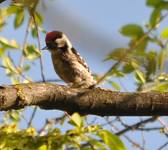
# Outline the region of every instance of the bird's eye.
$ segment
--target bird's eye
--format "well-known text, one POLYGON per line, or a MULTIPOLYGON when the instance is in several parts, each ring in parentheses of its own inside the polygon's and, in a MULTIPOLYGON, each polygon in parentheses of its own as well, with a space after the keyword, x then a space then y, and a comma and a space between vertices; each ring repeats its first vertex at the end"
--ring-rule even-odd
POLYGON ((57 43, 53 42, 55 41, 49 41, 51 42, 46 42, 47 47, 48 49, 52 49, 57 48, 57 43))

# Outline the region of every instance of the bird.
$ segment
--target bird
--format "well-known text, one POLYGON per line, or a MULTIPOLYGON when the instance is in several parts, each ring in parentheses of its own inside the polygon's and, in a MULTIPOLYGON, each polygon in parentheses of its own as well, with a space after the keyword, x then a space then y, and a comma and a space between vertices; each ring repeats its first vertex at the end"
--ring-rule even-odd
POLYGON ((96 83, 86 62, 85 61, 75 49, 70 41, 67 36, 63 32, 57 31, 52 31, 47 33, 45 39, 46 45, 47 46, 42 49, 46 49, 50 51, 53 64, 55 71, 60 78, 72 88, 93 88, 96 83))

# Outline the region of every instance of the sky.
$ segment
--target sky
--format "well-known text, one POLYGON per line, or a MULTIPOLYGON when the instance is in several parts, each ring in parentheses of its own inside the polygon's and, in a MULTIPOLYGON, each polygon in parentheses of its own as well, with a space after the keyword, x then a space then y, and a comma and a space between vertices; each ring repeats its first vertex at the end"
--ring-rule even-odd
MULTIPOLYGON (((103 74, 110 68, 112 62, 105 62, 103 61, 108 53, 112 51, 115 48, 119 47, 123 47, 127 45, 128 40, 119 33, 119 29, 124 25, 130 23, 135 23, 143 25, 148 21, 151 9, 145 6, 145 0, 108 0, 104 1, 98 0, 75 0, 71 1, 63 0, 44 0, 46 7, 39 5, 38 9, 44 16, 44 27, 47 31, 56 30, 62 31, 68 35, 74 46, 87 62, 89 65, 92 72, 103 74)), ((0 32, 0 36, 4 36, 9 39, 16 38, 21 44, 23 41, 23 37, 25 30, 26 24, 24 24, 20 30, 14 31, 12 25, 12 17, 9 22, 11 22, 3 32, 0 32)), ((32 124, 38 127, 45 123, 45 118, 50 118, 61 115, 61 111, 51 111, 39 110, 36 115, 32 124)), ((161 134, 153 133, 146 133, 144 135, 148 142, 146 145, 146 149, 154 149, 163 143, 166 139, 161 134)), ((47 79, 53 79, 57 78, 53 69, 53 68, 49 52, 45 51, 42 54, 42 58, 44 62, 44 67, 45 75, 47 79)), ((123 86, 125 86, 127 91, 134 91, 135 89, 133 78, 132 76, 127 76, 126 78, 119 80, 114 78, 114 81, 121 82, 123 86)), ((38 61, 33 65, 31 72, 28 74, 36 80, 40 80, 41 78, 39 73, 40 69, 38 61)), ((5 73, 0 69, 1 72, 0 81, 3 84, 10 84, 10 81, 5 77, 5 73)), ((132 123, 140 119, 137 117, 125 117, 124 119, 128 122, 132 123)), ((140 141, 140 132, 138 133, 134 133, 131 135, 136 141, 140 141)), ((45 46, 45 41, 44 43, 45 34, 40 34, 41 42, 41 47, 45 46)), ((134 149, 124 138, 122 138, 127 146, 128 150, 134 149)), ((28 119, 31 113, 31 109, 26 109, 25 113, 28 119)), ((99 118, 97 122, 101 124, 102 120, 99 116, 99 118)), ((21 126, 25 127, 27 124, 23 121, 21 126)), ((13 56, 15 60, 20 55, 18 54, 13 56)), ((111 88, 105 84, 101 86, 111 88)), ((33 39, 29 38, 29 42, 34 41, 33 39)), ((154 124, 159 126, 159 123, 154 124)), ((124 91, 126 89, 121 89, 124 91)))

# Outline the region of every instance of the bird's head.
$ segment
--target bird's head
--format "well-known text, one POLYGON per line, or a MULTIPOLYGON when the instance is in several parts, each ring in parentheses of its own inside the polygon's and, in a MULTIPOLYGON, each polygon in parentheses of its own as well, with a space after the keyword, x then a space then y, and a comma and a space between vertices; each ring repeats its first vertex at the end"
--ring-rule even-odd
POLYGON ((59 31, 51 31, 53 32, 48 32, 46 35, 45 41, 46 43, 46 47, 42 49, 47 49, 51 51, 52 52, 58 50, 65 50, 72 47, 72 46, 69 40, 65 34, 59 31))

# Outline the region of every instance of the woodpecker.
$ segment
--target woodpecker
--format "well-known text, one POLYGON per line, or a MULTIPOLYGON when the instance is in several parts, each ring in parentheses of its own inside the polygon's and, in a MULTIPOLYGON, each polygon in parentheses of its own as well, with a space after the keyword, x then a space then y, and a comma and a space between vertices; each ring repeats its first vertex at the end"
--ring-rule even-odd
POLYGON ((88 66, 84 60, 80 55, 75 49, 72 45, 70 41, 66 35, 62 32, 58 31, 51 31, 53 32, 48 32, 46 35, 45 41, 46 43, 46 47, 42 49, 47 49, 51 52, 51 56, 53 64, 55 71, 58 75, 64 82, 68 83, 69 86, 73 88, 86 88, 95 87, 93 86, 97 83, 96 82, 93 78, 88 66))

